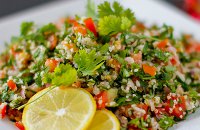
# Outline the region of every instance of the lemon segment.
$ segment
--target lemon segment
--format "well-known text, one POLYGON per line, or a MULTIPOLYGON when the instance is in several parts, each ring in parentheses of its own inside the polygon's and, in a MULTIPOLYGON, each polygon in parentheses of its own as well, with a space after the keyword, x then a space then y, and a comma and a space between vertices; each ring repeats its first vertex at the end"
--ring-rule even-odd
POLYGON ((94 99, 90 93, 83 89, 77 88, 65 88, 65 89, 57 87, 57 88, 50 90, 50 88, 45 89, 38 93, 33 96, 29 101, 30 102, 34 101, 36 99, 41 96, 41 98, 30 104, 25 107, 23 112, 22 121, 26 129, 27 130, 86 130, 91 122, 93 117, 94 117, 96 109, 96 104, 94 99), (45 94, 43 93, 48 92, 45 94))
POLYGON ((105 109, 101 110, 97 110, 93 119, 92 123, 90 125, 88 130, 120 130, 120 125, 119 121, 115 115, 110 111, 105 109))

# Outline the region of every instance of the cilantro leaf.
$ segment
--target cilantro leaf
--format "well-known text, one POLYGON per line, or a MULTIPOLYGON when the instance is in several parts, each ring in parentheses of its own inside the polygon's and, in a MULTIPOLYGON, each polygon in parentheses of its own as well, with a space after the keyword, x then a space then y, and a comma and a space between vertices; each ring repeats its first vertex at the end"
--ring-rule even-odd
POLYGON ((70 65, 69 64, 63 65, 65 64, 61 64, 57 67, 56 67, 53 73, 48 73, 44 75, 43 82, 46 83, 51 83, 52 85, 61 86, 61 85, 64 86, 68 86, 75 82, 77 78, 77 73, 75 69, 76 68, 74 68, 70 65))
POLYGON ((105 17, 100 19, 98 25, 99 33, 102 35, 106 35, 112 32, 118 32, 122 30, 119 28, 121 25, 121 21, 120 17, 114 16, 115 15, 111 15, 109 16, 105 16, 105 17))
POLYGON ((99 17, 102 17, 111 15, 115 15, 115 13, 112 9, 109 2, 107 1, 103 2, 105 3, 99 5, 98 8, 99 17))
POLYGON ((117 33, 123 31, 127 31, 125 30, 130 29, 131 25, 135 22, 135 18, 133 13, 132 13, 130 9, 126 9, 126 10, 117 2, 115 1, 112 6, 112 8, 109 2, 105 1, 105 2, 99 5, 98 8, 99 18, 99 22, 98 27, 100 35, 106 35, 112 33, 110 34, 117 33))
POLYGON ((116 33, 122 31, 124 31, 130 28, 131 27, 131 23, 129 19, 128 21, 128 18, 124 17, 120 18, 122 17, 118 17, 114 15, 108 15, 110 16, 106 16, 100 19, 99 20, 98 26, 99 32, 102 35, 106 35, 110 33, 116 33))
POLYGON ((28 32, 33 28, 31 27, 35 24, 32 22, 23 22, 21 25, 20 31, 21 35, 25 36, 26 34, 27 36, 28 32))
POLYGON ((98 8, 99 17, 101 18, 106 16, 113 15, 117 16, 126 17, 132 22, 136 21, 135 20, 135 19, 134 15, 130 9, 128 9, 124 10, 124 9, 119 3, 115 1, 112 6, 112 8, 109 2, 105 1, 105 2, 99 5, 98 8))
POLYGON ((80 51, 76 53, 74 57, 74 61, 77 65, 78 67, 78 71, 83 72, 81 73, 85 76, 88 75, 92 75, 94 72, 96 70, 101 67, 101 66, 104 62, 105 58, 94 51, 94 50, 88 53, 87 54, 86 50, 78 50, 80 51))
POLYGON ((126 17, 121 17, 121 29, 124 30, 125 30, 131 27, 131 21, 126 17))

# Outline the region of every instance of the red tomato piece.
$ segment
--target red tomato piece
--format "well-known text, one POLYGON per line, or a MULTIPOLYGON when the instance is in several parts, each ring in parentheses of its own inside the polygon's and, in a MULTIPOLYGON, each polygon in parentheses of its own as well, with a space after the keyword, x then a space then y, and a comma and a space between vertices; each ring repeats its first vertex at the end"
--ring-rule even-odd
POLYGON ((177 63, 176 59, 173 57, 170 59, 170 61, 172 65, 176 65, 177 63))
POLYGON ((52 72, 54 71, 58 64, 58 61, 54 59, 47 59, 45 63, 45 66, 49 67, 49 71, 52 72))
POLYGON ((75 33, 79 33, 83 35, 84 37, 87 33, 87 31, 85 27, 80 24, 76 22, 74 22, 73 25, 73 29, 75 33))
POLYGON ((2 119, 6 116, 7 104, 6 103, 2 103, 0 106, 0 118, 2 119))
POLYGON ((94 35, 97 36, 97 33, 94 22, 92 19, 93 18, 88 18, 84 20, 85 25, 87 29, 88 29, 92 32, 93 32, 94 35))
POLYGON ((97 103, 97 109, 102 109, 106 107, 106 103, 108 102, 108 96, 106 91, 103 91, 94 97, 97 103))
POLYGON ((183 119, 184 115, 185 117, 186 106, 186 102, 184 96, 177 97, 179 96, 175 95, 170 95, 169 93, 168 98, 167 102, 166 100, 165 110, 167 113, 181 119, 183 119))
POLYGON ((150 76, 155 76, 156 74, 156 69, 157 71, 156 67, 148 65, 149 64, 143 64, 142 67, 143 67, 143 71, 147 74, 152 75, 150 76))
POLYGON ((20 130, 25 130, 24 126, 23 126, 22 122, 18 121, 20 122, 15 122, 15 126, 20 130))
POLYGON ((186 101, 183 95, 182 97, 181 95, 180 100, 180 105, 185 112, 186 109, 186 101))
POLYGON ((166 39, 162 41, 157 44, 157 46, 159 49, 163 49, 167 46, 168 40, 169 39, 166 39))
POLYGON ((9 80, 8 79, 7 84, 10 90, 11 89, 12 91, 16 91, 17 90, 17 86, 15 82, 13 80, 9 80))
POLYGON ((175 105, 175 108, 173 109, 173 112, 172 115, 176 116, 178 118, 182 119, 184 117, 183 110, 181 110, 182 109, 180 105, 175 105), (181 108, 181 109, 180 109, 181 108))
POLYGON ((154 112, 155 114, 155 115, 159 116, 165 114, 166 113, 165 108, 156 108, 154 112))

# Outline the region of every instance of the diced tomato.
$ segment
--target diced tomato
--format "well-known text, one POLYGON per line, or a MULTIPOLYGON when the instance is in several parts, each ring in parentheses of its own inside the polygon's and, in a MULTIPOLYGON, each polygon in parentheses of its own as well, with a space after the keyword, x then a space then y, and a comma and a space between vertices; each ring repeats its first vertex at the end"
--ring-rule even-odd
POLYGON ((178 118, 182 119, 184 117, 183 110, 178 109, 181 108, 179 105, 176 105, 174 109, 173 110, 172 116, 173 115, 178 118))
POLYGON ((54 34, 52 35, 50 35, 48 39, 48 40, 50 43, 50 50, 52 50, 56 47, 58 40, 57 36, 54 34))
POLYGON ((87 31, 85 27, 80 24, 76 22, 74 22, 73 25, 73 29, 75 33, 79 33, 83 35, 84 37, 87 33, 87 31))
POLYGON ((8 79, 7 84, 10 90, 11 89, 12 91, 16 91, 17 90, 17 86, 15 82, 13 80, 9 80, 8 79))
POLYGON ((169 93, 168 98, 167 102, 166 100, 165 110, 167 113, 181 119, 183 119, 184 115, 185 117, 186 106, 186 102, 184 96, 170 95, 169 93))
POLYGON ((185 96, 180 96, 180 103, 179 103, 181 107, 183 110, 184 112, 186 109, 186 101, 184 97, 185 96))
POLYGON ((155 76, 156 74, 156 69, 157 71, 156 67, 148 65, 149 64, 143 64, 142 66, 145 73, 151 75, 151 76, 155 76))
POLYGON ((15 122, 15 126, 20 130, 25 130, 24 126, 23 126, 22 122, 18 121, 20 122, 15 122))
POLYGON ((159 116, 165 114, 166 113, 165 108, 161 108, 163 107, 159 108, 156 108, 154 111, 155 115, 159 116))
POLYGON ((57 67, 58 63, 58 61, 54 59, 47 59, 45 63, 45 66, 49 67, 49 71, 52 72, 53 72, 56 67, 57 67))
POLYGON ((93 18, 88 18, 84 20, 85 25, 87 29, 88 29, 92 32, 93 32, 94 35, 97 36, 97 33, 94 22, 92 19, 93 18))
POLYGON ((147 118, 148 112, 148 105, 147 105, 143 103, 139 103, 141 104, 137 104, 137 108, 138 107, 145 110, 146 114, 145 113, 143 117, 146 121, 147 118))
POLYGON ((7 104, 5 103, 1 103, 0 108, 0 118, 2 119, 6 116, 7 104))
POLYGON ((176 65, 177 63, 177 61, 175 57, 172 57, 170 60, 170 61, 172 65, 176 65))
POLYGON ((141 63, 142 61, 142 52, 140 50, 140 52, 136 54, 132 54, 131 56, 134 60, 135 63, 141 63))
POLYGON ((168 40, 169 39, 166 39, 162 41, 157 44, 157 46, 159 49, 163 49, 167 46, 168 40))
POLYGON ((94 97, 97 103, 97 109, 102 109, 106 107, 106 103, 108 102, 108 96, 106 91, 103 91, 94 97))

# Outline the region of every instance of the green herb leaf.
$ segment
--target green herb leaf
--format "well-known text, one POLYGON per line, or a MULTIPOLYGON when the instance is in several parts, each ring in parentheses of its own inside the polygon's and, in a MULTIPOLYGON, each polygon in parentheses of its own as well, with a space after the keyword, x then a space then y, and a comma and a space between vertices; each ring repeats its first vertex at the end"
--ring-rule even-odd
POLYGON ((63 65, 65 64, 61 64, 57 67, 56 67, 53 73, 48 73, 44 75, 43 82, 46 83, 51 83, 52 85, 61 86, 61 85, 64 86, 69 86, 77 80, 77 73, 75 69, 76 68, 74 68, 70 65, 69 64, 63 65))
POLYGON ((33 28, 31 27, 35 24, 32 22, 23 22, 21 25, 21 30, 20 28, 21 35, 25 36, 26 34, 27 36, 28 32, 33 28))
POLYGON ((78 67, 78 71, 83 72, 81 73, 85 76, 86 75, 93 75, 95 70, 96 70, 101 67, 101 66, 104 62, 105 58, 99 54, 94 51, 94 50, 89 53, 86 52, 86 50, 78 50, 80 51, 76 53, 74 57, 74 61, 77 65, 78 67))
POLYGON ((123 31, 125 31, 130 28, 132 24, 133 24, 135 20, 134 15, 131 11, 130 9, 124 10, 124 9, 118 2, 114 2, 112 6, 112 8, 109 2, 105 1, 104 3, 99 5, 98 8, 99 18, 100 16, 98 27, 100 35, 106 35, 110 33, 117 33, 123 31))
POLYGON ((126 17, 121 17, 121 28, 122 30, 126 30, 130 28, 131 26, 131 21, 126 17))
POLYGON ((126 9, 126 10, 117 2, 115 1, 112 6, 112 8, 109 2, 105 1, 105 2, 99 5, 98 8, 99 17, 101 18, 106 16, 113 15, 121 17, 126 17, 132 22, 130 23, 134 23, 135 19, 134 15, 130 9, 126 9))
POLYGON ((115 32, 120 32, 121 30, 121 28, 119 28, 121 25, 121 18, 113 15, 109 15, 111 16, 106 16, 100 19, 99 20, 98 26, 99 32, 101 35, 106 35, 112 32, 117 33, 115 32))
POLYGON ((175 120, 174 122, 173 117, 169 117, 165 116, 164 117, 163 116, 159 122, 157 122, 161 125, 159 126, 165 130, 174 125, 172 124, 175 124, 175 120))
POLYGON ((38 32, 42 33, 42 34, 46 32, 51 33, 55 33, 57 30, 56 26, 54 24, 50 23, 46 25, 45 25, 38 30, 38 32))

